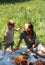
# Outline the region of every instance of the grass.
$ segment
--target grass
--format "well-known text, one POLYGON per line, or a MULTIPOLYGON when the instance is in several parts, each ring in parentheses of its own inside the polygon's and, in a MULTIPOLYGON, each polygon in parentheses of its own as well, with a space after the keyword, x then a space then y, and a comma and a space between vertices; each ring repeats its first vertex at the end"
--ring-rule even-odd
MULTIPOLYGON (((6 26, 7 23, 8 18, 9 19, 13 19, 16 23, 16 28, 17 28, 23 25, 27 22, 32 22, 34 26, 34 30, 36 31, 37 37, 40 41, 40 42, 44 44, 45 42, 45 1, 43 0, 33 0, 31 1, 18 3, 13 3, 15 4, 12 3, 8 4, 10 3, 6 3, 0 4, 0 43, 2 43, 4 36, 5 31, 7 28, 7 24, 6 26)), ((21 31, 15 32, 14 39, 16 46, 18 43, 18 39, 19 41, 20 32, 23 30, 19 30, 21 31)), ((23 40, 22 44, 23 42, 24 44, 21 45, 25 45, 25 43, 23 40)))

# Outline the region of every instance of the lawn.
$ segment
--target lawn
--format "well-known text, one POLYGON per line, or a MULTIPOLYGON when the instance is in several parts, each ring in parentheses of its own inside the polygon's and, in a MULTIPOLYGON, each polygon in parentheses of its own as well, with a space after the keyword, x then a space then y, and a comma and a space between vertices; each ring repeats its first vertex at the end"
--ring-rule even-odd
MULTIPOLYGON (((27 22, 32 22, 34 26, 34 29, 37 35, 37 39, 39 39, 41 43, 43 43, 44 45, 45 41, 45 1, 43 0, 30 0, 32 1, 22 2, 16 3, 18 2, 14 3, 3 3, 1 4, 0 2, 0 46, 1 48, 1 44, 4 42, 2 42, 4 37, 5 30, 7 29, 7 20, 12 19, 16 22, 16 26, 15 27, 17 28, 23 25, 27 22)), ((14 39, 16 46, 18 43, 19 37, 22 30, 21 30, 17 32, 16 31, 14 35, 14 39)), ((22 44, 23 42, 24 44, 21 45, 25 45, 25 43, 23 40, 22 44)))

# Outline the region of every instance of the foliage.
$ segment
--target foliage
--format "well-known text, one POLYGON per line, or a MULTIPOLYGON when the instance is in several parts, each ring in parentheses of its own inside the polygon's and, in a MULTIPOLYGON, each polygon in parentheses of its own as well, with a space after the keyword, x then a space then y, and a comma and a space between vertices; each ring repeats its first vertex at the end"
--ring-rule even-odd
POLYGON ((21 2, 30 1, 28 0, 0 0, 0 3, 10 3, 21 2))
MULTIPOLYGON (((0 4, 0 37, 2 42, 3 40, 4 34, 7 27, 7 20, 9 19, 13 19, 16 23, 16 28, 17 28, 23 25, 27 22, 32 22, 34 26, 34 30, 36 31, 37 37, 41 42, 41 43, 45 43, 45 1, 41 0, 43 1, 39 0, 38 1, 36 0, 32 0, 32 1, 20 3, 13 3, 15 4, 9 3, 11 4, 5 3, 7 4, 3 3, 5 4, 0 4)), ((15 37, 14 36, 15 43, 17 46, 19 38, 20 34, 20 33, 22 30, 19 31, 14 33, 16 34, 14 35, 15 37)), ((21 42, 24 43, 24 42, 25 41, 21 42)), ((23 43, 23 45, 24 45, 24 44, 23 43)))

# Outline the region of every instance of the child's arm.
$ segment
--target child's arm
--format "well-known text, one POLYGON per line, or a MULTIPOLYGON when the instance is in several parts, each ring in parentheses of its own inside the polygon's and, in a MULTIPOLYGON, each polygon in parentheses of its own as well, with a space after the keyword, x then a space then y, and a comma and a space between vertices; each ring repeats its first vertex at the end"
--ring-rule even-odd
POLYGON ((13 30, 18 31, 23 28, 22 25, 21 27, 16 29, 16 28, 13 30))
POLYGON ((6 44, 7 36, 4 36, 4 46, 6 44))
POLYGON ((17 28, 16 31, 19 31, 20 29, 21 28, 17 28))
POLYGON ((4 44, 8 43, 7 42, 8 31, 7 29, 4 35, 4 44))

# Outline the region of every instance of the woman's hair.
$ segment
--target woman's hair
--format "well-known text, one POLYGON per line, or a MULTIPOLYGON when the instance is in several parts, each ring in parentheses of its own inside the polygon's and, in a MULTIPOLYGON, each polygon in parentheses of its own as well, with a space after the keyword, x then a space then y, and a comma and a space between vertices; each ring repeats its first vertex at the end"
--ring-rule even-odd
POLYGON ((33 24, 32 23, 28 23, 29 25, 30 30, 31 28, 31 35, 33 36, 34 31, 33 28, 33 24))
POLYGON ((33 24, 31 23, 27 23, 29 24, 29 29, 30 27, 33 31, 33 24))

